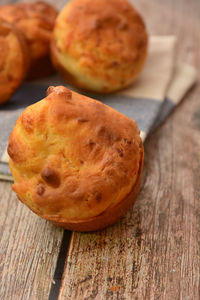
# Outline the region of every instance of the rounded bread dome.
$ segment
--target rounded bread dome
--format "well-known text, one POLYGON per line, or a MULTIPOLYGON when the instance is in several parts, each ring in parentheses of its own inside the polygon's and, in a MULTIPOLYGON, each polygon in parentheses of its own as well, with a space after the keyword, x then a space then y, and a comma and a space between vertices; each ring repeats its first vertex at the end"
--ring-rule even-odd
POLYGON ((147 42, 148 38, 144 23, 141 17, 133 7, 127 0, 71 0, 62 10, 58 16, 55 24, 51 46, 51 55, 55 66, 66 80, 73 85, 86 90, 102 93, 108 93, 122 89, 130 84, 137 78, 141 71, 147 54, 147 42))
POLYGON ((28 75, 29 79, 31 79, 47 75, 53 71, 52 66, 49 55, 49 45, 52 31, 57 14, 57 10, 51 5, 45 2, 41 1, 37 1, 32 3, 27 2, 23 3, 18 3, 5 5, 0 7, 0 17, 6 21, 12 24, 19 30, 23 33, 26 39, 29 48, 29 52, 31 63, 30 71, 28 75))
POLYGON ((0 104, 4 103, 9 100, 13 93, 17 90, 24 79, 27 73, 29 65, 29 59, 27 47, 25 40, 21 33, 10 24, 1 19, 0 20, 0 104))
POLYGON ((71 91, 63 86, 49 88, 47 97, 40 101, 26 108, 17 121, 9 139, 8 152, 10 159, 10 167, 14 180, 13 188, 20 200, 36 213, 42 217, 64 228, 83 231, 96 230, 113 223, 123 215, 133 202, 139 190, 143 160, 143 146, 136 122, 100 102, 71 91))

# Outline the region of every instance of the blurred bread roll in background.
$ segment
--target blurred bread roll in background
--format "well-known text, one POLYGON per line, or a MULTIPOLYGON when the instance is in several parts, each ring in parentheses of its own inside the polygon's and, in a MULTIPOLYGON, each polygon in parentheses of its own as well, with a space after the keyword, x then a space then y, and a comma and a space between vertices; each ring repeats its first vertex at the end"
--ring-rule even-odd
POLYGON ((0 104, 2 104, 9 100, 9 99, 18 88, 24 79, 27 73, 29 65, 29 58, 27 46, 23 36, 20 31, 16 29, 10 24, 0 19, 0 104))
POLYGON ((144 152, 139 130, 136 122, 100 102, 71 91, 62 86, 48 88, 47 97, 40 101, 26 108, 17 121, 9 139, 8 152, 10 159, 10 167, 14 180, 13 190, 17 193, 19 199, 37 214, 59 226, 72 230, 85 231, 98 230, 116 222, 119 218, 123 216, 133 203, 139 191, 143 164, 144 152))
POLYGON ((71 0, 62 10, 57 18, 54 29, 51 47, 51 55, 55 66, 60 72, 64 79, 71 84, 82 89, 102 93, 110 93, 124 88, 131 84, 139 75, 143 67, 147 53, 147 44, 148 38, 144 22, 139 14, 127 0, 71 0))
POLYGON ((57 10, 51 5, 45 2, 41 1, 37 1, 32 3, 18 3, 7 5, 0 7, 0 17, 6 21, 12 24, 19 30, 23 33, 26 39, 29 49, 30 60, 31 62, 28 78, 32 79, 44 76, 51 74, 53 70, 49 54, 49 45, 52 31, 57 14, 57 10))

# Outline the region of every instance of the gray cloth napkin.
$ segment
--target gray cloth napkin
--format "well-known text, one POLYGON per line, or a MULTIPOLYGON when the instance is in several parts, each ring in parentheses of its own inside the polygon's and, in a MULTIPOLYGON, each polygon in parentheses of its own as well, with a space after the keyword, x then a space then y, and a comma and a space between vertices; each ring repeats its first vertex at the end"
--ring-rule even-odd
MULTIPOLYGON (((104 95, 86 94, 89 96, 98 99, 104 103, 133 119, 135 119, 141 131, 141 136, 144 142, 147 135, 165 119, 170 112, 181 100, 185 94, 192 86, 196 80, 196 73, 193 67, 184 63, 177 63, 175 57, 175 50, 176 38, 173 36, 152 36, 150 39, 148 57, 143 72, 137 81, 130 87, 120 92, 110 95, 104 95)), ((9 135, 17 119, 25 107, 45 97, 46 90, 49 85, 68 85, 57 75, 41 80, 29 82, 25 82, 15 95, 7 103, 0 107, 0 179, 12 181, 12 177, 10 173, 8 164, 7 143, 9 135)))

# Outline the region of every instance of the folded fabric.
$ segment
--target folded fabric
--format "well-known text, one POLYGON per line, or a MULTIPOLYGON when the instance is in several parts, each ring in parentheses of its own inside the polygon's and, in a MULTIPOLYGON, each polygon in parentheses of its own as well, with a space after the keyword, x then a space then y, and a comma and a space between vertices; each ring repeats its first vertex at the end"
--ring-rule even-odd
MULTIPOLYGON (((131 118, 135 119, 141 131, 141 136, 144 142, 147 135, 164 120, 169 113, 181 100, 185 94, 195 82, 196 78, 196 73, 194 68, 184 63, 175 63, 175 50, 176 38, 173 36, 151 36, 149 44, 149 51, 147 60, 143 71, 139 79, 133 85, 122 91, 111 95, 106 95, 86 94, 89 96, 97 99, 110 106, 131 118)), ((15 122, 25 107, 43 98, 45 95, 46 90, 49 85, 66 85, 58 75, 38 81, 24 83, 18 92, 12 97, 8 103, 0 107, 0 179, 9 180, 13 181, 9 170, 8 161, 8 155, 6 150, 8 138, 11 131, 14 126, 15 122)))

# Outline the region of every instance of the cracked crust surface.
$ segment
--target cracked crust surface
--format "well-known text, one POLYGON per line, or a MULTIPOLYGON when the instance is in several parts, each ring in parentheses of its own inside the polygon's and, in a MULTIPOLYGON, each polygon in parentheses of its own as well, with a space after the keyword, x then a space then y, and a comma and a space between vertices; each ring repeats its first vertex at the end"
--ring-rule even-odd
MULTIPOLYGON (((54 222, 58 225, 67 228, 81 230, 93 230, 98 229, 116 221, 108 222, 112 215, 112 208, 121 207, 114 213, 119 217, 125 212, 121 204, 137 185, 137 193, 139 188, 143 158, 143 147, 136 122, 100 102, 71 91, 64 87, 50 87, 47 92, 47 97, 25 109, 17 121, 9 139, 8 151, 10 158, 10 168, 14 178, 13 188, 20 200, 36 213, 42 217, 54 222), (95 220, 106 213, 106 218, 95 226, 95 220), (88 220, 92 220, 89 225, 81 227, 82 222, 87 224, 88 220)), ((129 202, 133 203, 133 196, 129 202)))

